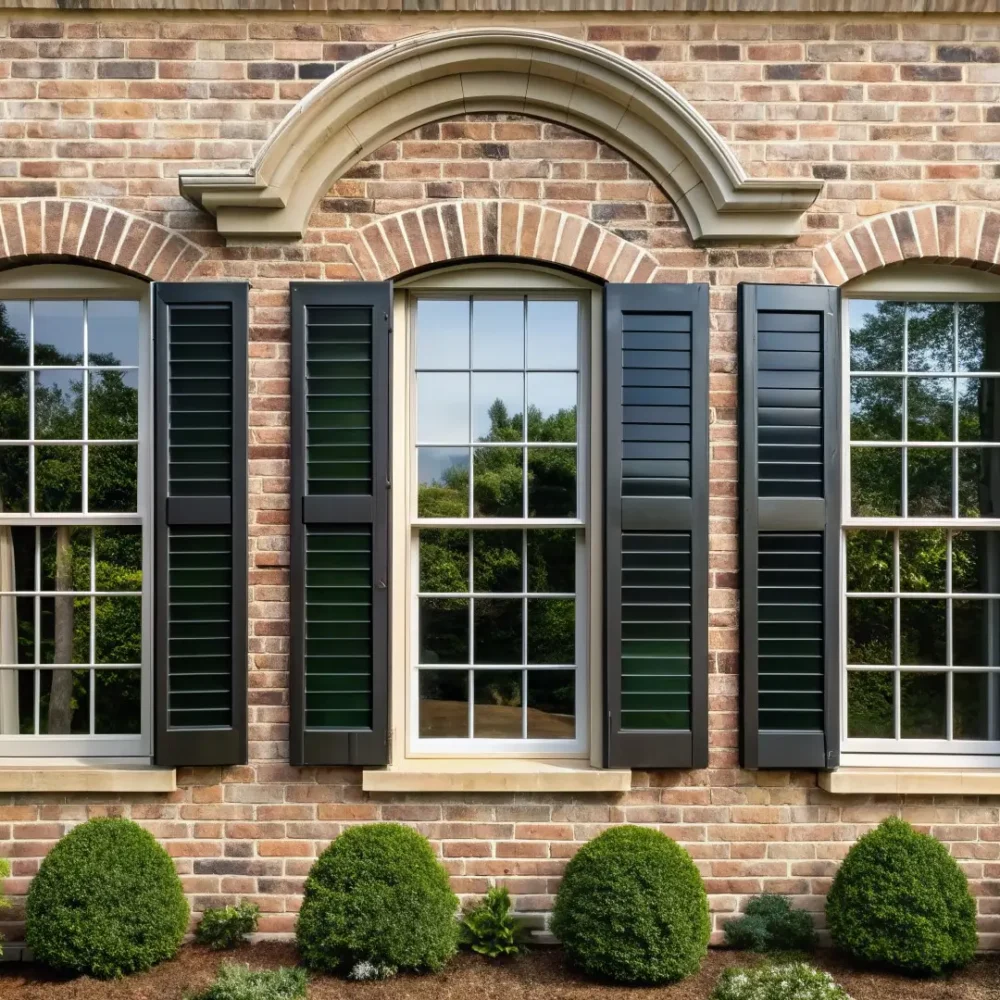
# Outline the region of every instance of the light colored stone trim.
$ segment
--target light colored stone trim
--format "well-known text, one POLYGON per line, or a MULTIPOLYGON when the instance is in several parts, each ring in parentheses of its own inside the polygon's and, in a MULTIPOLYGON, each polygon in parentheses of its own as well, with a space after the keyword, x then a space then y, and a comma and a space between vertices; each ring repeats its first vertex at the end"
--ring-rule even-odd
POLYGON ((821 789, 834 794, 862 794, 969 795, 1000 795, 1000 770, 961 770, 898 768, 845 767, 829 772, 823 772, 818 775, 818 784, 821 789))
POLYGON ((630 791, 632 779, 631 770, 593 768, 585 761, 560 761, 497 759, 462 760, 456 759, 409 759, 400 766, 382 770, 364 770, 362 778, 362 790, 370 792, 436 792, 459 793, 516 792, 581 793, 617 793, 630 791))
POLYGON ((22 792, 39 793, 168 793, 176 790, 176 773, 175 769, 154 767, 66 766, 41 765, 36 767, 14 766, 0 766, 0 793, 22 792))
MULTIPOLYGON (((344 13, 354 12, 377 13, 409 12, 422 14, 468 12, 496 12, 512 18, 542 12, 584 14, 617 12, 630 14, 640 12, 710 14, 805 14, 814 13, 870 15, 891 14, 929 15, 988 14, 1000 12, 999 0, 584 0, 518 0, 516 9, 503 0, 136 0, 88 0, 85 10, 154 10, 169 13, 173 11, 344 13)), ((0 8, 16 10, 66 11, 66 0, 0 0, 0 8)))
MULTIPOLYGON (((531 115, 569 126, 604 141, 642 168, 673 202, 696 240, 791 239, 798 234, 801 215, 817 198, 823 182, 809 179, 751 179, 719 134, 680 94, 639 65, 598 46, 540 31, 505 28, 477 28, 421 34, 381 48, 344 66, 303 98, 283 120, 247 171, 181 171, 180 193, 216 216, 218 231, 228 239, 299 239, 319 198, 358 161, 401 134, 428 123, 461 114, 503 112, 531 115)), ((506 252, 502 243, 493 252, 506 252)))

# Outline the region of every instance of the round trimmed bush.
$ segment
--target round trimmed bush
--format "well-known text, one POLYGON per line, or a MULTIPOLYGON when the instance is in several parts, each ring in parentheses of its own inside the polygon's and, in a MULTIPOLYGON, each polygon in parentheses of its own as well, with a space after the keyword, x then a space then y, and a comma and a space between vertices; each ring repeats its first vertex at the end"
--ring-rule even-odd
POLYGON ((652 829, 626 825, 611 828, 586 844, 568 864, 557 896, 552 927, 573 962, 590 975, 626 983, 656 984, 679 980, 695 972, 706 953, 710 934, 708 899, 699 873, 689 854, 668 837, 652 829))
POLYGON ((351 827, 334 840, 315 862, 308 877, 296 931, 298 947, 304 963, 312 969, 344 973, 361 961, 385 968, 438 971, 456 951, 460 928, 457 918, 458 900, 450 887, 447 872, 435 856, 428 841, 412 829, 392 822, 351 827))
POLYGON ((26 942, 38 961, 58 969, 107 979, 147 969, 176 953, 188 924, 189 911, 179 877, 169 856, 148 831, 123 818, 96 818, 77 827, 61 839, 43 861, 29 888, 26 909, 26 942))
POLYGON ((966 877, 940 841, 916 831, 901 819, 888 818, 876 829, 862 836, 848 853, 836 875, 826 901, 827 923, 835 944, 858 960, 890 966, 914 975, 933 975, 966 964, 973 958, 977 943, 975 903, 969 891, 966 877))

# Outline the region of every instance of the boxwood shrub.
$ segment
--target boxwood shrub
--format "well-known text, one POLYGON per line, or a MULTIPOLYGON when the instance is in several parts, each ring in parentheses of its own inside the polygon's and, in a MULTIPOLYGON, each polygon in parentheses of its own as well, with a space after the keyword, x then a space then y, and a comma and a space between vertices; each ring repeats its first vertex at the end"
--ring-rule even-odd
POLYGON ((808 951, 816 946, 817 936, 811 915, 806 911, 794 909, 783 895, 764 893, 750 900, 743 915, 725 922, 723 926, 726 943, 731 948, 766 953, 808 951))
POLYGON ((586 844, 569 862, 557 896, 552 926, 574 964, 590 975, 625 983, 659 984, 680 979, 696 971, 707 950, 710 933, 708 899, 699 873, 688 853, 668 837, 652 829, 626 825, 611 828, 586 844))
POLYGON ((456 951, 460 927, 457 920, 458 900, 450 887, 447 873, 435 856, 428 841, 412 829, 392 822, 352 827, 335 839, 316 861, 307 879, 296 932, 300 956, 309 968, 331 972, 347 972, 360 962, 379 968, 421 970, 439 970, 456 951))
POLYGON ((826 901, 827 924, 835 944, 858 960, 890 966, 913 975, 934 975, 965 964, 973 958, 977 944, 976 909, 965 875, 944 846, 933 837, 917 832, 908 823, 893 817, 859 839, 848 853, 836 875, 826 901))
POLYGON ((106 979, 144 970, 175 954, 187 927, 189 912, 179 877, 169 856, 149 833, 128 819, 99 817, 77 827, 61 839, 43 861, 29 888, 26 907, 26 941, 36 960, 58 969, 106 979))

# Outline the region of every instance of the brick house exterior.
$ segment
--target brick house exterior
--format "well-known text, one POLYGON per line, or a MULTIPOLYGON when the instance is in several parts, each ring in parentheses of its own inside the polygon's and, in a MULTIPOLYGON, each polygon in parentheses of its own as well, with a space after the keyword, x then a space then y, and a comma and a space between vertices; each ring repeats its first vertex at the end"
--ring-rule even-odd
POLYGON ((125 815, 149 829, 173 856, 195 911, 247 897, 260 904, 262 933, 291 933, 305 875, 322 847, 352 822, 397 819, 429 836, 462 898, 481 894, 493 880, 509 886, 519 911, 541 917, 550 909, 563 865, 581 843, 615 822, 653 824, 688 848, 706 879, 718 942, 722 920, 759 891, 783 892, 819 915, 836 865, 853 841, 886 815, 900 815, 944 841, 971 879, 984 949, 1000 946, 1000 784, 988 773, 953 784, 823 782, 816 770, 745 770, 740 767, 737 285, 741 282, 839 285, 898 261, 913 259, 997 272, 1000 218, 1000 7, 943 0, 928 14, 898 2, 876 15, 849 1, 837 14, 810 0, 709 4, 538 4, 410 4, 322 3, 284 9, 250 0, 243 5, 100 0, 88 11, 8 4, 0 22, 0 255, 5 265, 93 261, 154 281, 249 281, 249 763, 231 767, 177 768, 175 789, 123 791, 112 781, 47 787, 27 781, 22 769, 0 770, 0 852, 14 867, 5 889, 16 905, 0 928, 9 941, 20 939, 23 895, 45 852, 73 825, 95 815, 125 815), (289 765, 289 283, 298 280, 386 280, 434 264, 497 256, 553 263, 594 279, 625 283, 706 282, 710 287, 709 767, 633 771, 630 791, 363 791, 361 768, 289 765), (181 197, 179 172, 246 167, 283 117, 330 74, 371 51, 414 34, 488 25, 542 30, 603 48, 647 69, 677 90, 713 126, 751 177, 823 181, 796 238, 700 242, 649 174, 609 145, 573 128, 506 111, 477 111, 405 130, 347 170, 313 208, 302 240, 222 239, 213 216, 181 197))

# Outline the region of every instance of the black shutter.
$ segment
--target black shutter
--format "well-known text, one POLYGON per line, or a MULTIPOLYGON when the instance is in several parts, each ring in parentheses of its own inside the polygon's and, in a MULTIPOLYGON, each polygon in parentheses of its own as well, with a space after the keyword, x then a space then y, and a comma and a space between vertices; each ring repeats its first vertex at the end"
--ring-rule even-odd
POLYGON ((196 283, 155 285, 155 464, 156 468, 155 645, 156 762, 163 765, 233 765, 247 762, 247 382, 248 286, 244 283, 196 283))
POLYGON ((383 765, 387 763, 389 640, 389 392, 391 283, 293 283, 291 287, 292 335, 291 644, 291 763, 296 764, 383 765))
POLYGON ((608 285, 605 291, 605 599, 607 727, 604 754, 607 767, 705 767, 708 759, 707 704, 708 642, 708 285, 608 285))
POLYGON ((840 518, 839 341, 839 292, 826 286, 743 285, 739 289, 741 368, 742 760, 747 768, 833 768, 839 760, 838 563, 840 518))

